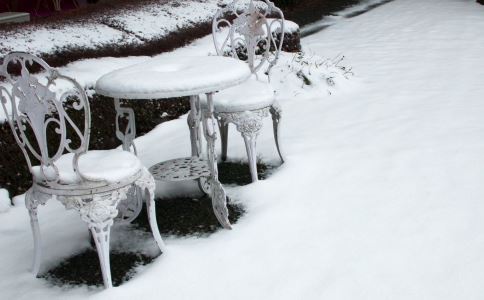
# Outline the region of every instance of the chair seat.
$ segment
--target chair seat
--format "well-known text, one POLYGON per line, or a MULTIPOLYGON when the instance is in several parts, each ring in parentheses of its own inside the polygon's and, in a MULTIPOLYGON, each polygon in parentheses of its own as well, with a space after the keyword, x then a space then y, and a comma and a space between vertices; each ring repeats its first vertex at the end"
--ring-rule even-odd
MULTIPOLYGON (((96 150, 90 151, 79 157, 79 170, 87 179, 95 181, 104 181, 108 183, 114 183, 122 181, 134 175, 141 170, 143 166, 138 158, 133 154, 129 152, 116 149, 111 150, 96 150)), ((73 168, 73 153, 68 153, 60 157, 56 163, 59 173, 59 183, 64 184, 76 184, 80 181, 73 168)), ((35 182, 40 182, 45 181, 46 176, 50 177, 54 175, 52 168, 43 171, 48 174, 42 174, 40 166, 34 166, 32 169, 35 182)))
MULTIPOLYGON (((250 78, 250 79, 239 85, 220 91, 214 95, 214 108, 215 112, 239 112, 259 109, 270 106, 274 103, 275 99, 274 91, 269 83, 260 81, 254 78, 250 78)), ((206 97, 201 97, 202 106, 207 107, 206 97)))

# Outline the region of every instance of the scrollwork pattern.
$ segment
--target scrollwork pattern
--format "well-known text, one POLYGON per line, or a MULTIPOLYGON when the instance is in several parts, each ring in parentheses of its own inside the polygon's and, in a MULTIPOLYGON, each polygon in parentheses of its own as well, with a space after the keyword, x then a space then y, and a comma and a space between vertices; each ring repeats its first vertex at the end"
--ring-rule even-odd
POLYGON ((261 129, 263 125, 263 119, 269 115, 270 108, 265 108, 257 110, 243 112, 225 113, 217 113, 217 117, 223 120, 228 123, 232 123, 236 126, 237 130, 243 134, 246 133, 258 133, 261 129))
POLYGON ((204 135, 207 142, 207 148, 208 162, 210 170, 210 176, 206 179, 200 181, 200 184, 204 184, 206 186, 202 186, 202 190, 209 189, 210 195, 212 199, 212 204, 215 215, 222 226, 227 229, 232 229, 228 218, 227 199, 225 191, 218 179, 217 157, 215 149, 215 145, 217 138, 217 134, 215 129, 218 125, 213 113, 213 94, 207 94, 208 108, 204 113, 203 123, 204 135), (204 180, 208 181, 208 185, 204 180))
POLYGON ((144 191, 148 191, 148 193, 153 194, 154 194, 156 186, 155 180, 148 170, 144 168, 143 167, 141 176, 136 181, 134 184, 139 187, 144 191))
POLYGON ((267 73, 270 73, 270 69, 277 63, 284 39, 284 16, 281 10, 274 5, 274 3, 268 0, 250 0, 247 6, 246 1, 233 0, 234 1, 216 13, 212 26, 213 38, 216 50, 218 55, 224 55, 228 54, 235 58, 246 60, 253 73, 257 73, 266 63, 268 64, 267 73), (278 17, 270 21, 268 17, 274 15, 278 17))
POLYGON ((231 225, 228 219, 229 212, 226 203, 227 203, 225 191, 219 181, 213 178, 209 179, 210 192, 210 196, 211 196, 214 213, 217 219, 222 226, 227 229, 231 229, 231 225))
POLYGON ((119 203, 117 207, 118 211, 117 219, 121 220, 128 223, 134 220, 138 216, 142 209, 144 196, 147 191, 150 195, 154 195, 155 187, 155 181, 149 171, 143 168, 141 172, 141 176, 137 179, 127 193, 127 198, 119 203))
POLYGON ((113 220, 118 214, 117 206, 119 202, 127 199, 127 193, 131 186, 127 186, 107 193, 97 194, 89 196, 58 196, 57 199, 68 209, 74 209, 78 211, 82 220, 86 222, 91 229, 94 226, 103 227, 107 225, 110 226, 113 224, 113 220))
POLYGON ((25 199, 25 205, 28 210, 30 213, 35 215, 35 218, 37 215, 37 207, 40 205, 44 205, 54 196, 41 193, 39 193, 32 189, 30 189, 26 192, 25 199))
POLYGON ((115 127, 116 125, 116 136, 122 143, 122 147, 124 151, 130 151, 131 147, 133 150, 135 155, 137 155, 137 151, 136 146, 134 142, 136 135, 135 114, 133 109, 129 107, 121 107, 120 99, 114 99, 116 114, 115 127), (120 120, 123 119, 127 120, 127 124, 125 129, 121 130, 120 120))
POLYGON ((31 156, 36 160, 40 161, 40 171, 44 174, 43 179, 53 185, 59 184, 59 171, 55 165, 58 158, 66 152, 75 153, 72 164, 73 168, 81 180, 85 180, 77 165, 78 157, 86 152, 88 148, 90 125, 90 112, 87 97, 83 89, 75 80, 60 74, 41 59, 29 54, 16 52, 6 55, 1 66, 3 75, 11 86, 10 92, 3 86, 0 90, 2 107, 18 144, 22 149, 31 172, 32 166, 31 156), (69 101, 72 110, 83 111, 85 121, 82 130, 72 119, 64 108, 69 101), (55 151, 48 147, 48 133, 49 127, 53 129, 52 133, 58 134, 55 151), (63 92, 55 92, 61 89, 56 86, 59 81, 67 83, 68 89, 63 92), (42 72, 37 75, 32 74, 35 67, 40 67, 42 72), (15 69, 19 69, 19 73, 9 72, 10 69, 15 69), (74 135, 78 145, 73 146, 74 135))

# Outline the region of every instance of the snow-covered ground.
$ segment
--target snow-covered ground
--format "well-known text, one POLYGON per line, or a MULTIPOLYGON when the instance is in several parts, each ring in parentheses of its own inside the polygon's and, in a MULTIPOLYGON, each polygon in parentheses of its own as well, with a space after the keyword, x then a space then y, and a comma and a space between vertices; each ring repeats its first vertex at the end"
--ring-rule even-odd
MULTIPOLYGON (((214 14, 223 5, 227 4, 231 0, 154 0, 153 2, 111 10, 107 15, 95 14, 86 19, 67 21, 61 24, 35 25, 24 27, 18 30, 0 31, 3 35, 0 39, 0 57, 12 51, 23 51, 37 55, 46 54, 52 54, 70 49, 96 49, 111 45, 125 46, 130 45, 138 45, 165 37, 169 34, 176 32, 180 29, 211 21, 214 14)), ((378 4, 390 0, 362 0, 360 4, 346 9, 308 27, 306 31, 322 26, 332 25, 340 19, 348 17, 353 13, 366 10, 378 4)))
MULTIPOLYGON (((343 20, 323 31, 303 40, 304 47, 323 57, 335 57, 343 53, 357 75, 352 84, 346 85, 332 95, 314 89, 313 97, 282 97, 281 102, 284 109, 283 138, 286 162, 268 179, 247 186, 229 188, 229 195, 246 206, 247 213, 230 231, 222 230, 206 238, 165 238, 169 251, 144 268, 128 282, 111 290, 80 288, 66 289, 54 287, 28 273, 32 251, 31 236, 27 214, 20 196, 13 200, 17 205, 0 215, 0 299, 9 299, 352 299, 484 299, 484 186, 484 83, 484 8, 471 0, 396 0, 357 17, 343 20)), ((52 201, 39 213, 44 245, 44 269, 89 246, 87 230, 74 212, 65 213, 60 205, 52 201)), ((137 141, 143 164, 150 165, 161 160, 189 154, 189 142, 186 120, 182 118, 161 125, 137 141)), ((268 123, 258 141, 260 158, 268 162, 278 162, 268 123)), ((229 151, 230 158, 241 159, 245 157, 241 137, 232 129, 229 151)), ((203 39, 191 46, 166 55, 207 54, 203 39)))
POLYGON ((345 19, 354 17, 364 13, 370 10, 395 0, 361 0, 358 4, 348 7, 338 12, 325 16, 320 20, 313 23, 308 24, 302 28, 301 33, 302 36, 306 36, 312 34, 337 23, 345 19))
POLYGON ((154 1, 148 5, 140 5, 135 8, 113 10, 109 15, 93 15, 89 20, 71 21, 64 24, 39 25, 29 26, 16 31, 10 31, 0 38, 0 57, 12 51, 23 51, 38 55, 43 54, 50 54, 70 48, 94 49, 108 45, 136 45, 154 39, 159 39, 182 28, 197 25, 210 20, 223 3, 227 3, 227 0, 193 0, 177 1, 173 0, 167 1, 160 0, 158 3, 154 1))
POLYGON ((0 213, 3 213, 8 212, 11 206, 11 200, 10 200, 8 191, 4 189, 0 189, 0 213))

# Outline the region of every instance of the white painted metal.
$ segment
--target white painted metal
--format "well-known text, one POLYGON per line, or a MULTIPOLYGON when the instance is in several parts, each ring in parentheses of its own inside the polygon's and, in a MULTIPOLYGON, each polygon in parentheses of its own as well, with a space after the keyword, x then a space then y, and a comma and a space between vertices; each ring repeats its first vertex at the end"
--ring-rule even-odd
MULTIPOLYGON (((154 208, 154 197, 155 181, 149 172, 142 166, 136 173, 116 182, 101 180, 93 181, 84 176, 78 164, 79 158, 88 151, 90 128, 90 112, 88 99, 82 87, 73 79, 60 74, 41 59, 30 54, 15 52, 4 57, 3 64, 0 68, 0 73, 11 85, 11 91, 0 86, 0 97, 2 106, 16 140, 25 156, 28 165, 31 172, 33 163, 39 161, 43 179, 34 177, 32 186, 26 194, 26 206, 29 212, 35 247, 33 269, 34 274, 39 273, 41 256, 40 233, 37 214, 38 204, 44 205, 51 198, 57 199, 68 209, 74 209, 79 212, 82 220, 86 222, 94 237, 99 257, 105 288, 112 288, 109 258, 109 234, 114 219, 118 214, 119 203, 127 201, 129 191, 136 188, 146 201, 152 232, 160 250, 164 252, 164 245, 158 230, 154 208), (65 153, 74 153, 72 167, 78 178, 76 183, 68 184, 60 180, 58 168, 55 163, 65 153), (83 126, 75 123, 71 117, 72 110, 76 110, 84 116, 83 126), (66 91, 61 93, 55 92, 55 87, 62 81, 71 87, 66 91), (53 145, 52 139, 48 139, 48 129, 53 127, 58 136, 58 141, 53 145), (44 81, 31 73, 34 67, 39 68, 45 76, 44 81), (68 104, 71 110, 64 110, 68 104), (19 70, 18 74, 10 71, 19 70)), ((136 216, 140 211, 133 211, 136 216)))
POLYGON ((190 106, 191 108, 187 120, 190 131, 191 146, 192 152, 192 156, 201 156, 201 150, 202 146, 200 121, 202 117, 202 110, 200 106, 199 96, 190 96, 190 106))
POLYGON ((128 151, 132 149, 135 154, 137 154, 136 146, 135 146, 134 142, 136 131, 134 112, 132 108, 128 107, 121 107, 120 100, 117 98, 115 98, 114 101, 116 113, 116 118, 115 122, 116 128, 116 137, 122 142, 122 146, 123 150, 128 151), (124 131, 121 131, 120 121, 123 117, 128 123, 124 131))
MULTIPOLYGON (((229 55, 235 58, 246 60, 253 74, 258 75, 262 68, 268 67, 262 71, 269 75, 272 67, 277 63, 284 39, 284 17, 282 11, 269 0, 250 0, 250 2, 238 0, 234 1, 217 12, 213 21, 213 39, 218 55, 229 55)), ((227 160, 227 148, 229 123, 235 124, 237 129, 241 134, 245 143, 251 173, 252 181, 258 181, 256 161, 256 140, 263 123, 262 119, 271 113, 273 121, 274 137, 278 153, 282 162, 284 161, 279 141, 279 132, 282 110, 279 104, 274 100, 271 105, 253 110, 241 107, 227 111, 227 106, 223 111, 218 111, 215 105, 215 115, 218 120, 222 143, 222 160, 227 160)))
POLYGON ((112 98, 136 100, 161 99, 191 96, 195 96, 225 89, 243 83, 251 76, 250 68, 243 62, 229 57, 217 56, 191 56, 174 58, 168 55, 153 58, 134 65, 107 73, 96 81, 96 93, 112 98))
MULTIPOLYGON (((164 181, 175 181, 193 179, 198 179, 200 187, 204 192, 211 196, 214 213, 221 225, 228 229, 232 228, 228 219, 227 199, 225 192, 218 178, 217 159, 215 151, 216 133, 217 122, 213 112, 213 93, 239 84, 248 79, 252 73, 245 63, 226 57, 210 56, 202 57, 178 57, 175 61, 170 58, 156 58, 143 63, 106 74, 96 82, 96 92, 105 96, 130 100, 157 99, 161 101, 166 98, 190 96, 191 110, 187 122, 190 129, 191 145, 191 157, 172 160, 154 165, 150 169, 155 178, 164 181), (208 99, 207 108, 201 109, 199 94, 206 94, 208 99), (201 128, 207 145, 207 157, 202 159, 202 137, 201 128), (143 77, 147 72, 157 76, 143 77), (208 72, 213 76, 202 76, 208 72)), ((118 125, 117 136, 128 150, 135 132, 134 124, 131 129, 121 130, 118 125)), ((118 117, 123 115, 129 118, 128 124, 134 123, 134 116, 116 104, 118 117)))
MULTIPOLYGON (((209 193, 212 199, 212 204, 215 215, 220 223, 224 228, 231 229, 230 223, 228 219, 228 210, 226 204, 226 193, 218 179, 218 173, 217 158, 215 148, 215 143, 217 138, 216 127, 217 122, 214 115, 213 93, 207 94, 208 108, 203 114, 202 122, 204 135, 207 142, 207 154, 211 175, 207 182, 207 186, 209 187, 209 193)), ((204 185, 202 180, 201 185, 203 190, 205 190, 204 185)))
POLYGON ((268 63, 267 73, 277 62, 282 46, 285 32, 284 23, 284 16, 281 10, 274 5, 274 3, 268 0, 235 0, 215 13, 212 25, 212 34, 216 50, 218 55, 229 55, 235 58, 247 60, 252 73, 256 74, 260 70, 268 63))
POLYGON ((226 203, 226 193, 218 179, 218 175, 217 158, 215 148, 215 144, 217 137, 216 128, 217 126, 213 111, 213 93, 207 94, 208 102, 208 108, 202 111, 200 108, 199 96, 191 96, 192 112, 188 122, 190 129, 192 144, 192 157, 175 159, 156 164, 149 169, 156 180, 165 181, 174 181, 193 180, 198 179, 200 188, 211 197, 214 213, 217 219, 222 226, 227 229, 231 229, 231 225, 228 219, 228 211, 226 203), (207 158, 202 158, 200 123, 200 119, 202 122, 203 132, 207 145, 207 158))
POLYGON ((177 181, 192 180, 197 179, 203 177, 210 177, 210 170, 209 166, 208 161, 195 156, 193 157, 181 158, 167 161, 157 164, 149 168, 150 173, 153 175, 156 180, 165 181, 177 181))

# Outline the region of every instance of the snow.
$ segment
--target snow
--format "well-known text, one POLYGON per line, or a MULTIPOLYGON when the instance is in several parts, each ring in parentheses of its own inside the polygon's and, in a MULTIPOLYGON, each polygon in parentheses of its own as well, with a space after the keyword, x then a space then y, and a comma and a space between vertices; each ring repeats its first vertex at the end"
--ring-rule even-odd
MULTIPOLYGON (((248 80, 236 86, 222 90, 214 95, 214 104, 216 112, 238 112, 263 108, 272 105, 275 99, 275 93, 271 85, 263 80, 264 75, 259 75, 259 80, 253 76, 248 80)), ((206 101, 207 101, 206 97, 202 97, 202 105, 207 106, 206 101)))
POLYGON ((171 1, 168 5, 164 4, 154 4, 147 6, 141 6, 139 9, 122 11, 117 15, 108 20, 125 31, 134 33, 138 37, 143 40, 147 40, 164 37, 170 33, 175 32, 180 28, 197 25, 206 22, 210 22, 213 16, 220 8, 218 4, 229 2, 224 0, 224 2, 211 0, 207 1, 171 1))
POLYGON ((138 64, 151 58, 148 56, 141 56, 135 57, 125 57, 121 58, 107 57, 99 59, 90 59, 78 61, 69 64, 64 67, 58 68, 60 73, 73 78, 82 86, 87 89, 93 89, 97 80, 102 76, 117 69, 124 68, 134 64, 138 64))
POLYGON ((57 51, 68 49, 94 49, 101 48, 107 45, 140 45, 147 41, 155 39, 160 39, 182 28, 199 25, 205 22, 209 22, 215 13, 227 0, 186 0, 182 1, 157 1, 151 2, 146 5, 141 4, 134 8, 131 6, 126 9, 115 9, 106 15, 93 15, 89 20, 71 21, 61 24, 28 26, 17 31, 6 31, 0 39, 0 57, 12 51, 25 51, 36 55, 45 54, 53 54, 57 51))
POLYGON ((19 51, 26 52, 37 55, 48 53, 53 53, 57 50, 69 48, 76 48, 95 49, 106 45, 117 44, 139 44, 141 41, 136 37, 102 24, 89 24, 84 23, 82 24, 70 24, 69 26, 55 27, 32 27, 26 28, 19 32, 0 38, 0 56, 3 56, 13 51, 19 51))
POLYGON ((11 203, 8 191, 0 188, 0 213, 5 213, 9 211, 11 206, 11 203))
MULTIPOLYGON (((484 84, 484 35, 484 8, 473 1, 437 0, 396 0, 357 17, 341 20, 325 30, 302 40, 305 50, 329 59, 344 54, 346 64, 354 69, 356 85, 333 87, 339 92, 331 94, 314 90, 313 98, 290 95, 279 99, 284 110, 282 141, 287 161, 267 179, 247 186, 226 188, 230 197, 245 205, 247 212, 231 231, 222 230, 205 238, 183 238, 163 237, 169 250, 122 286, 110 290, 54 287, 28 273, 32 249, 30 226, 25 208, 17 205, 0 216, 0 266, 0 297, 4 299, 181 299, 390 299, 482 299, 484 270, 484 195, 482 167, 484 163, 484 84)), ((44 269, 88 247, 89 239, 86 227, 72 211, 66 213, 59 203, 52 201, 39 214, 43 237, 44 269)), ((190 147, 185 117, 159 125, 153 132, 136 139, 139 154, 144 165, 189 154, 190 147)), ((257 142, 260 158, 266 162, 277 162, 269 117, 257 142)), ((229 158, 236 160, 246 158, 243 143, 237 131, 230 129, 229 158)), ((189 54, 207 55, 207 44, 199 42, 168 55, 174 59, 189 54)))
MULTIPOLYGON (((130 152, 115 149, 113 150, 92 150, 80 156, 78 161, 79 171, 85 178, 94 181, 98 181, 102 180, 111 183, 119 182, 134 175, 141 170, 142 166, 138 158, 130 152)), ((74 153, 68 153, 60 157, 55 164, 58 169, 58 177, 60 183, 71 184, 78 183, 80 179, 74 169, 73 163, 74 153)), ((37 180, 52 180, 57 178, 57 175, 53 168, 44 168, 43 171, 39 165, 32 168, 32 173, 37 180)))
POLYGON ((324 17, 320 20, 316 22, 307 25, 303 27, 301 31, 301 35, 304 36, 311 34, 320 30, 336 24, 341 21, 345 22, 345 19, 354 17, 364 13, 370 10, 392 1, 394 0, 361 0, 358 4, 349 7, 340 11, 324 17))
MULTIPOLYGON (((300 28, 298 24, 292 21, 288 20, 284 20, 284 32, 287 33, 293 33, 297 32, 300 28)), ((280 19, 268 18, 267 17, 267 21, 271 27, 271 31, 274 32, 280 31, 280 19)), ((264 32, 266 32, 266 27, 263 27, 264 32)))
POLYGON ((232 58, 219 56, 179 57, 175 60, 169 57, 162 56, 106 74, 99 79, 96 84, 96 93, 114 98, 133 99, 155 99, 195 95, 213 92, 242 83, 250 77, 251 73, 247 64, 241 61, 232 58))
MULTIPOLYGON (((90 19, 83 21, 71 21, 65 24, 28 26, 17 31, 6 31, 0 39, 0 57, 14 51, 22 51, 37 55, 46 54, 53 54, 59 51, 78 49, 96 49, 111 45, 141 45, 146 42, 163 38, 184 28, 195 27, 212 20, 213 16, 221 6, 230 2, 229 0, 187 0, 183 1, 165 1, 151 2, 146 5, 117 9, 106 15, 93 15, 90 19)), ((295 32, 300 28, 295 22, 285 21, 286 32, 295 32)), ((276 29, 279 24, 275 24, 276 29)))
POLYGON ((277 65, 271 70, 271 83, 276 93, 277 98, 285 98, 298 97, 299 99, 306 98, 314 98, 314 95, 331 95, 337 93, 341 93, 353 87, 357 82, 353 76, 354 74, 351 68, 347 66, 343 56, 338 55, 333 58, 324 58, 309 51, 294 54, 282 52, 277 65))

